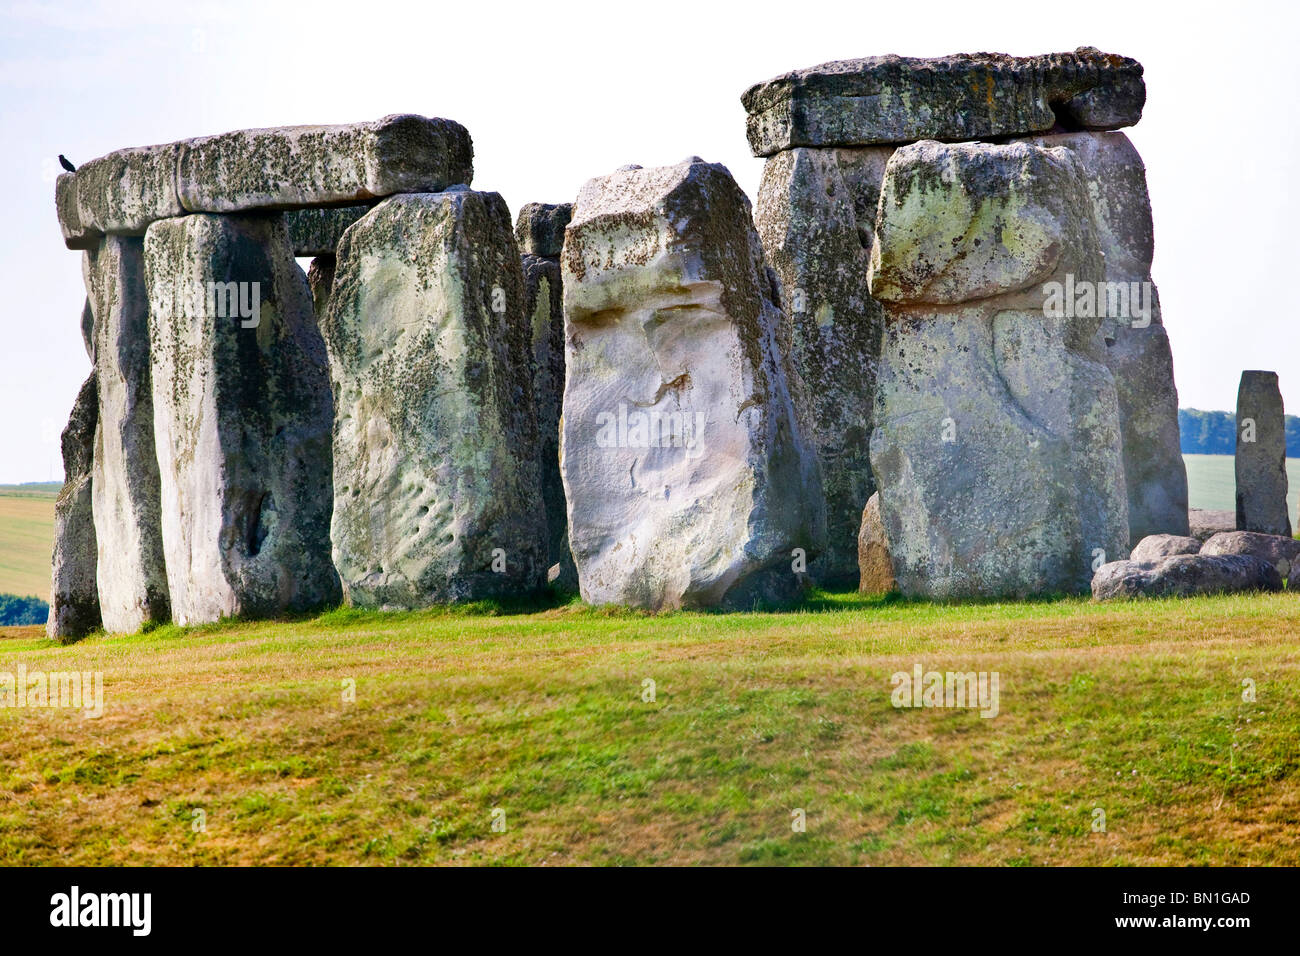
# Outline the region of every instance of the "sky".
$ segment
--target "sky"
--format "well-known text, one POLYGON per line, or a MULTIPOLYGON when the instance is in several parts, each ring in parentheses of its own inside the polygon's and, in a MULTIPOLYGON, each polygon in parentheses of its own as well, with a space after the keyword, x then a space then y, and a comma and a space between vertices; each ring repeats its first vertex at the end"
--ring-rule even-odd
POLYGON ((1127 131, 1147 163, 1157 247, 1153 271, 1172 344, 1181 407, 1232 410, 1241 369, 1276 369, 1287 409, 1300 414, 1300 316, 1274 284, 1292 278, 1300 233, 1294 52, 1298 10, 1288 3, 980 3, 706 2, 496 4, 278 2, 60 2, 0 2, 0 176, 6 184, 6 222, 0 232, 0 277, 9 304, 0 314, 0 483, 62 480, 58 436, 90 367, 80 340, 81 254, 63 248, 52 195, 59 152, 77 164, 116 149, 252 127, 361 121, 403 111, 455 119, 469 128, 475 144, 475 188, 500 191, 514 212, 527 201, 570 202, 584 181, 626 164, 661 165, 696 155, 726 165, 753 200, 763 164, 748 153, 740 95, 749 85, 788 70, 837 59, 889 53, 924 56, 983 50, 1028 55, 1091 45, 1142 61, 1149 95, 1141 124, 1127 131))

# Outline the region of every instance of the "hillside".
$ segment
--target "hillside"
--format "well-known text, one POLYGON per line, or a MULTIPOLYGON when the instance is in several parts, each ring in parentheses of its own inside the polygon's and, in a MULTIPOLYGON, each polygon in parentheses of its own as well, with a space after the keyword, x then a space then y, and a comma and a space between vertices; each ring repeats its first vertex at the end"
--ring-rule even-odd
POLYGON ((40 483, 28 485, 0 485, 0 594, 37 597, 48 601, 49 594, 55 499, 59 489, 58 484, 40 483))

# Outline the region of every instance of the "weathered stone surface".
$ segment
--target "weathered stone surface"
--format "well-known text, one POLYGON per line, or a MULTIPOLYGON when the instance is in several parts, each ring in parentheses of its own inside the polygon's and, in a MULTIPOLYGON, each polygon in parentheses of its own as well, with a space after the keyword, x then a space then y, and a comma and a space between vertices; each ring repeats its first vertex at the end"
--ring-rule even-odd
POLYGON ((1086 177, 1105 263, 1105 287, 1096 290, 1096 307, 1102 316, 1100 353, 1114 376, 1120 410, 1131 541, 1156 534, 1187 535, 1187 478, 1180 447, 1177 397, 1169 339, 1162 323, 1158 295, 1150 273, 1154 247, 1151 210, 1143 161, 1123 132, 1081 132, 1037 137, 1033 141, 1037 146, 1069 148, 1080 163, 1086 177))
POLYGON ((373 205, 354 205, 334 208, 312 208, 292 210, 284 214, 291 246, 295 257, 307 257, 334 256, 343 232, 371 209, 373 205))
POLYGON ((143 235, 149 224, 159 219, 181 215, 184 211, 177 196, 176 171, 178 143, 119 150, 82 164, 72 176, 75 181, 79 226, 84 233, 143 235))
POLYGON ((1286 578, 1300 556, 1300 541, 1290 537, 1240 531, 1215 533, 1200 550, 1201 554, 1220 555, 1245 554, 1260 558, 1275 567, 1281 577, 1286 578))
POLYGON ((1112 377, 1095 351, 1098 320, 1044 315, 1041 284, 1069 273, 1092 282, 1101 278, 1103 266, 1083 173, 1068 149, 924 142, 896 150, 888 164, 871 258, 870 289, 886 306, 886 327, 878 380, 871 459, 895 572, 903 594, 942 598, 1046 593, 1087 589, 1094 559, 1128 555, 1128 522, 1117 403, 1112 377))
POLYGON ((180 142, 176 178, 181 205, 189 212, 230 212, 261 209, 290 209, 303 206, 355 204, 397 193, 437 192, 455 184, 471 183, 473 149, 468 130, 454 121, 400 113, 369 122, 327 126, 305 126, 244 130, 180 142))
POLYGON ((530 376, 531 338, 524 306, 522 271, 508 210, 498 194, 458 189, 438 194, 396 196, 380 204, 346 232, 340 245, 333 292, 321 325, 329 351, 338 410, 335 431, 334 555, 348 601, 357 606, 396 608, 527 593, 542 585, 548 561, 538 466, 537 431, 530 376))
POLYGON ((1235 530, 1236 524, 1235 512, 1228 511, 1189 508, 1189 526, 1191 536, 1204 542, 1217 533, 1235 530))
POLYGON ((84 347, 93 367, 95 362, 94 341, 94 315, 89 297, 86 297, 83 307, 80 329, 84 347))
POLYGON ((879 494, 875 493, 869 499, 863 510, 858 541, 858 552, 860 571, 859 592, 865 594, 886 594, 897 588, 886 534, 880 512, 879 494))
POLYGON ((881 183, 892 146, 857 149, 796 149, 778 153, 766 162, 754 219, 768 259, 779 280, 781 299, 791 338, 781 349, 788 355, 793 389, 806 396, 810 422, 808 436, 816 450, 822 474, 827 513, 828 547, 807 569, 815 582, 828 587, 852 586, 859 576, 857 540, 864 506, 875 488, 869 458, 875 382, 881 340, 882 310, 867 289, 867 270, 881 183))
POLYGON ((155 431, 162 492, 162 530, 174 620, 185 625, 236 615, 254 617, 331 605, 339 600, 339 582, 330 561, 331 445, 332 408, 326 354, 312 314, 309 287, 293 256, 282 216, 191 216, 154 223, 145 237, 145 266, 149 290, 155 431), (209 301, 204 294, 210 287, 218 293, 209 301))
POLYGON ((794 595, 803 584, 791 566, 800 556, 813 557, 825 545, 825 514, 817 459, 803 432, 803 414, 790 393, 788 372, 777 340, 781 320, 747 200, 725 168, 692 158, 674 166, 646 169, 627 167, 584 184, 575 205, 562 256, 566 333, 566 365, 561 462, 569 511, 570 541, 584 599, 596 604, 617 603, 659 609, 685 606, 736 605, 794 595))
POLYGON ((313 304, 313 312, 318 321, 326 314, 333 287, 337 264, 337 257, 333 253, 326 255, 319 255, 311 261, 307 276, 313 304))
POLYGON ((92 485, 98 556, 98 589, 103 623, 106 631, 132 633, 149 623, 162 623, 171 620, 169 589, 162 538, 160 479, 155 448, 150 343, 148 325, 149 300, 145 282, 143 238, 110 235, 103 238, 97 250, 83 254, 83 270, 94 320, 93 335, 98 394, 98 430, 95 441, 92 485))
POLYGON ((62 437, 62 450, 65 473, 65 481, 55 505, 54 547, 47 633, 50 638, 65 642, 77 640, 101 626, 96 570, 97 556, 92 498, 92 465, 97 416, 97 398, 95 378, 93 373, 82 386, 62 437))
POLYGON ((1134 60, 1083 46, 1074 52, 1025 57, 978 53, 923 59, 890 55, 832 62, 789 72, 749 88, 741 98, 747 113, 747 132, 752 152, 761 157, 797 146, 846 146, 904 142, 922 139, 961 140, 1045 132, 1060 124, 1069 129, 1117 129, 1138 122, 1146 97, 1141 65, 1134 60))
POLYGON ((1210 594, 1282 590, 1282 580, 1275 568, 1266 561, 1252 555, 1207 555, 1202 553, 1171 556, 1154 565, 1125 561, 1110 562, 1099 568, 1092 581, 1092 592, 1096 600, 1136 597, 1181 597, 1210 594))
POLYGON ((1141 564, 1156 564, 1168 557, 1184 554, 1195 554, 1201 552, 1202 541, 1196 537, 1165 534, 1155 534, 1143 538, 1133 549, 1129 557, 1130 562, 1141 564))
MULTIPOLYGON (((547 525, 549 581, 562 590, 577 591, 577 574, 568 543, 566 505, 559 461, 559 437, 565 375, 563 301, 561 271, 558 259, 525 253, 521 257, 524 281, 525 310, 529 320, 532 350, 532 390, 538 426, 538 442, 542 503, 547 525)), ((516 223, 516 237, 529 232, 524 214, 538 203, 525 206, 516 223)))
POLYGON ((1236 486, 1236 530, 1291 537, 1292 528, 1286 500, 1288 481, 1285 464, 1286 452, 1284 409, 1276 372, 1249 370, 1242 372, 1237 400, 1235 472, 1236 486))
POLYGON ((572 217, 572 203, 559 204, 529 203, 522 207, 516 220, 515 233, 521 254, 558 259, 562 251, 565 230, 572 217))
POLYGON ((56 210, 65 245, 68 249, 85 250, 96 248, 101 234, 94 230, 83 227, 80 216, 76 176, 72 173, 62 173, 57 177, 55 194, 56 210))

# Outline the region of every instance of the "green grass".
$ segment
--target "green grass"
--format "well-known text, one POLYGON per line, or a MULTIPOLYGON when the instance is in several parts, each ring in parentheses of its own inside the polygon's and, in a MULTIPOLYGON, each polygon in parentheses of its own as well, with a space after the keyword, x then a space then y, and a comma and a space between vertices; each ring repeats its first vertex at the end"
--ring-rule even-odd
MULTIPOLYGON (((1235 488, 1234 455, 1211 455, 1189 454, 1183 456, 1187 470, 1189 497, 1189 507, 1201 509, 1235 511, 1235 488)), ((1300 501, 1300 459, 1290 458, 1286 461, 1289 487, 1287 497, 1289 514, 1295 519, 1300 501)))
POLYGON ((39 597, 48 601, 51 578, 51 561, 53 541, 54 503, 58 490, 58 485, 0 485, 0 593, 39 597))
POLYGON ((105 674, 106 712, 98 721, 58 709, 0 709, 0 864, 63 863, 1003 864, 1300 864, 1300 598, 1285 594, 1098 605, 1084 600, 945 606, 827 594, 800 611, 763 614, 648 614, 565 605, 528 613, 504 613, 492 607, 393 614, 341 610, 293 622, 224 624, 52 645, 34 628, 0 631, 0 669, 99 670, 105 674), (1001 714, 989 720, 968 709, 894 709, 889 676, 920 662, 928 670, 999 671, 1001 714), (791 832, 794 810, 806 812, 807 832, 791 832), (1246 677, 1257 684, 1257 702, 1241 700, 1246 677), (1106 813, 1106 832, 1091 831, 1095 807, 1106 813), (646 679, 656 682, 655 702, 641 700, 646 679), (493 810, 504 813, 505 830, 493 831, 493 810), (195 833, 196 809, 206 814, 206 831, 195 833))

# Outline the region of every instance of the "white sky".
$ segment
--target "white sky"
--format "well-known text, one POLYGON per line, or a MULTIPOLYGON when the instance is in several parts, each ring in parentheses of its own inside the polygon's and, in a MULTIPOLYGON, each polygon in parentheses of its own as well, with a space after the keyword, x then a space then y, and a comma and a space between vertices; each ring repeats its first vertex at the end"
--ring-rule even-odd
POLYGON ((627 163, 666 164, 694 155, 726 164, 753 199, 762 164, 748 153, 739 96, 748 85, 784 71, 833 59, 888 53, 925 56, 981 50, 1026 55, 1092 45, 1141 60, 1149 94, 1143 121, 1129 132, 1147 163, 1156 227, 1155 277, 1172 343, 1181 406, 1232 410, 1242 368, 1276 369, 1288 409, 1300 413, 1300 316, 1288 293, 1300 224, 1295 52, 1297 7, 1283 3, 973 3, 768 2, 534 3, 405 4, 374 0, 283 5, 273 2, 5 3, 0 8, 0 165, 9 209, 0 237, 0 278, 7 306, 0 315, 0 483, 62 479, 57 437, 89 368, 77 331, 83 298, 79 253, 64 250, 54 213, 53 182, 58 152, 79 163, 112 150, 247 127, 357 121, 403 111, 449 117, 468 127, 475 143, 475 188, 500 191, 515 212, 525 201, 571 201, 583 181, 627 163))

